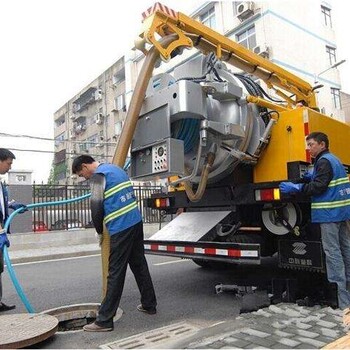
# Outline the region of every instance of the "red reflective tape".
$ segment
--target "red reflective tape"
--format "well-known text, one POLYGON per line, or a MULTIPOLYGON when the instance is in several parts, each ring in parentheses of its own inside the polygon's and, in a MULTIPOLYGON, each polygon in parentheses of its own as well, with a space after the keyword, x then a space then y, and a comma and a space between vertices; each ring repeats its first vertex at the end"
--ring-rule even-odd
POLYGON ((306 154, 306 161, 310 163, 311 163, 311 157, 309 149, 307 149, 305 150, 306 154))
POLYGON ((160 11, 166 13, 166 14, 175 18, 177 17, 177 12, 158 2, 151 7, 146 10, 147 11, 142 12, 142 18, 144 19, 148 17, 157 11, 160 11))
POLYGON ((176 247, 172 245, 168 245, 170 246, 167 246, 167 251, 174 252, 175 252, 175 249, 176 247))
POLYGON ((228 249, 228 256, 235 257, 241 257, 241 252, 240 250, 232 249, 228 249))
POLYGON ((183 251, 186 253, 194 253, 194 247, 184 247, 185 250, 183 251))
POLYGON ((214 248, 205 248, 205 250, 204 248, 205 254, 212 255, 216 255, 216 249, 214 248))
MULTIPOLYGON (((304 122, 304 136, 306 137, 308 136, 310 132, 309 131, 309 124, 308 122, 304 122)), ((307 162, 311 163, 311 157, 310 152, 308 148, 306 148, 305 151, 305 158, 307 162)))
POLYGON ((159 247, 157 244, 151 244, 150 247, 151 250, 156 251, 160 248, 159 247))

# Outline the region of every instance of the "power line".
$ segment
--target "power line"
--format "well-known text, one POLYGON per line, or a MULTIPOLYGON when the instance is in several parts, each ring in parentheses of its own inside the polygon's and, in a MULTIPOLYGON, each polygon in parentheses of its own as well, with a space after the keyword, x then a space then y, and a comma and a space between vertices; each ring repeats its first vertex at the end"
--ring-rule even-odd
MULTIPOLYGON (((58 152, 53 151, 38 150, 28 149, 9 148, 8 148, 9 150, 14 151, 28 152, 41 153, 49 153, 54 154, 58 152)), ((64 153, 67 155, 73 155, 77 156, 82 155, 88 155, 98 157, 102 156, 100 154, 81 153, 68 152, 64 153)), ((114 156, 108 155, 103 155, 103 156, 104 157, 112 157, 114 156)))
POLYGON ((114 142, 106 142, 100 141, 100 142, 77 140, 64 139, 60 140, 49 138, 42 137, 29 135, 19 134, 14 134, 4 133, 0 132, 0 136, 6 137, 23 138, 27 138, 45 141, 58 142, 68 142, 82 144, 87 144, 85 143, 92 144, 101 144, 105 145, 114 146, 118 143, 114 142))

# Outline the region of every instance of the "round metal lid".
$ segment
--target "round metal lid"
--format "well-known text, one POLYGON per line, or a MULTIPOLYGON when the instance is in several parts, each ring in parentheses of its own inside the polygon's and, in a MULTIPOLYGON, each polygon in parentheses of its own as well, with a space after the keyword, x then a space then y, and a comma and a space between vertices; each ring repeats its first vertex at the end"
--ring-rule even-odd
POLYGON ((8 315, 1 315, 0 340, 0 349, 13 348, 17 349, 18 348, 28 347, 34 344, 38 343, 47 339, 56 333, 58 326, 58 319, 53 316, 42 314, 12 314, 8 315))

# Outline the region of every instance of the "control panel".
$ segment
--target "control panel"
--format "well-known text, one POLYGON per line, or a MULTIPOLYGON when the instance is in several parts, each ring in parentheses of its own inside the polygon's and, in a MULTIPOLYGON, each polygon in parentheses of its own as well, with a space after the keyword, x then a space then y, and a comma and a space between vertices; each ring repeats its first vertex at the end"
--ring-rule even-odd
POLYGON ((163 143, 152 147, 152 173, 156 173, 166 171, 168 170, 168 159, 167 157, 168 151, 166 142, 163 143))
POLYGON ((184 146, 182 140, 171 138, 166 138, 145 147, 140 147, 132 149, 131 154, 131 179, 150 180, 154 180, 154 175, 158 178, 164 178, 175 175, 180 176, 184 176, 184 146))

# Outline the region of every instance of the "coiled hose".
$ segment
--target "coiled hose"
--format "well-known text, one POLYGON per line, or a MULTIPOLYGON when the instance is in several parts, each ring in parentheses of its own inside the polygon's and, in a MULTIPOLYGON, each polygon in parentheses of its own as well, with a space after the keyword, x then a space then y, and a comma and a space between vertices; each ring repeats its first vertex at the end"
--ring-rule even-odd
MULTIPOLYGON (((16 290, 18 295, 23 303, 28 313, 36 313, 25 294, 18 280, 10 259, 6 245, 4 245, 3 250, 4 255, 4 259, 6 263, 8 272, 10 276, 12 282, 16 290)), ((28 209, 32 209, 36 207, 41 207, 55 205, 66 204, 83 200, 88 198, 92 195, 89 192, 88 194, 78 197, 66 200, 60 201, 45 202, 33 204, 30 204, 26 206, 28 209)), ((11 213, 5 222, 4 229, 7 234, 11 222, 17 214, 21 212, 24 209, 20 208, 11 213)))

